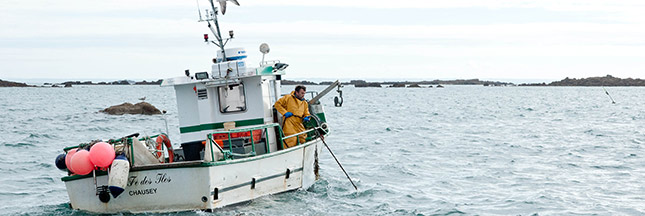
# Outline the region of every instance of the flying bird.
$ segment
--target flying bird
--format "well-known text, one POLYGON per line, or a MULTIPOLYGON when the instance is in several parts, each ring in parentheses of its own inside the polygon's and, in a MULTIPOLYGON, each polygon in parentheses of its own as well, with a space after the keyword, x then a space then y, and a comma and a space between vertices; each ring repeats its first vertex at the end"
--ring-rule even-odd
POLYGON ((219 2, 222 13, 222 15, 224 15, 226 11, 226 5, 227 3, 225 2, 229 1, 233 3, 238 6, 240 6, 240 5, 237 0, 216 0, 219 2))

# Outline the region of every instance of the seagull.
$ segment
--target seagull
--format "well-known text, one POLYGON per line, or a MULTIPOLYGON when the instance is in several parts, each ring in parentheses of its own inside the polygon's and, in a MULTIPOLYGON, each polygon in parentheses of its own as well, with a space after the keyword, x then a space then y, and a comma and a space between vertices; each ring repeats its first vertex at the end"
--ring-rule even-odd
POLYGON ((225 14, 226 10, 226 5, 227 3, 225 2, 229 1, 233 3, 238 6, 240 6, 240 5, 237 0, 215 0, 219 2, 221 8, 222 14, 223 15, 225 14))

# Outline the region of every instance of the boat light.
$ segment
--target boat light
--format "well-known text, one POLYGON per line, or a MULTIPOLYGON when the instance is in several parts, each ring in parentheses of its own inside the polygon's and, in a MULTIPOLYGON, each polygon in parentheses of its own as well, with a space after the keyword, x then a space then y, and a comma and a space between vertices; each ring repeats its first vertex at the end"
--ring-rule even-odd
POLYGON ((232 30, 230 30, 229 33, 230 38, 233 38, 234 36, 234 31, 232 30))
POLYGON ((205 34, 203 35, 205 42, 208 42, 208 38, 209 38, 208 34, 205 34))
POLYGON ((274 66, 274 71, 281 71, 286 69, 289 65, 285 63, 276 63, 274 66))

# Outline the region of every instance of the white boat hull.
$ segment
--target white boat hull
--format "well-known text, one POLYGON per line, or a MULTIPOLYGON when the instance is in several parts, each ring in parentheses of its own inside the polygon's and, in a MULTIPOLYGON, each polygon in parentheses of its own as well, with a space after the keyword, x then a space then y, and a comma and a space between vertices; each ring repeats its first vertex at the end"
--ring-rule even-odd
MULTIPOLYGON (((72 208, 96 213, 139 212, 166 212, 196 210, 210 210, 254 199, 261 196, 310 187, 316 181, 315 164, 322 149, 322 143, 317 139, 302 145, 268 154, 248 158, 217 162, 184 162, 134 169, 129 173, 127 185, 124 192, 116 198, 111 197, 107 203, 101 202, 96 194, 96 188, 93 177, 71 179, 65 181, 72 208)), ((108 175, 96 176, 97 186, 108 185, 108 175)))

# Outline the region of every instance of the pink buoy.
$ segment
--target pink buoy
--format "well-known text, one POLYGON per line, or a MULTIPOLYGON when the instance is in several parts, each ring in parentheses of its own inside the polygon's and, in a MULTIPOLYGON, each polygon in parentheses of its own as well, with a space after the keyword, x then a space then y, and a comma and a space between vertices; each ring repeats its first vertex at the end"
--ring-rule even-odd
POLYGON ((113 148, 110 144, 104 142, 101 142, 94 144, 91 148, 89 152, 89 158, 93 164, 101 168, 106 168, 110 166, 115 157, 115 152, 113 148))
POLYGON ((86 175, 90 173, 94 170, 95 166, 94 165, 91 161, 89 155, 89 151, 85 150, 80 150, 73 155, 71 162, 73 168, 75 173, 81 175, 86 175))
POLYGON ((77 151, 77 149, 73 149, 68 151, 65 159, 65 163, 67 167, 67 168, 70 172, 75 173, 75 172, 72 167, 71 160, 74 155, 77 151))

